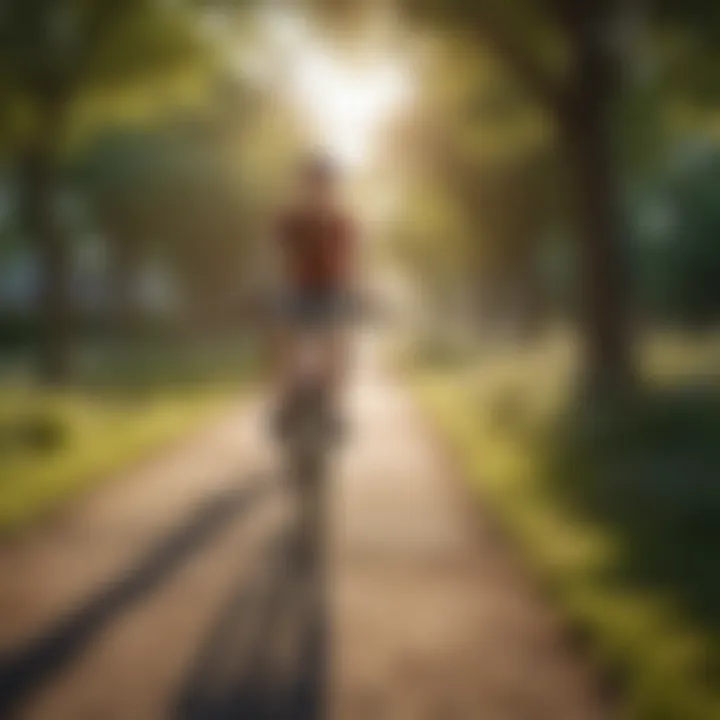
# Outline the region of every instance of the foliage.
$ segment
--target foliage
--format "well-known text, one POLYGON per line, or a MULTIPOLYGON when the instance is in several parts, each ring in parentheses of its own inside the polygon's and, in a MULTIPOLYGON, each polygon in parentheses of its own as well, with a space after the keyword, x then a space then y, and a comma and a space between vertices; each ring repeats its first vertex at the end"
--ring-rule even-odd
POLYGON ((207 53, 189 17, 172 5, 154 0, 116 0, 106 3, 93 0, 13 0, 3 5, 2 39, 0 43, 0 93, 2 97, 1 140, 10 152, 20 149, 43 131, 48 107, 59 103, 72 105, 73 118, 67 130, 72 133, 72 124, 81 121, 82 105, 113 95, 121 95, 132 87, 156 83, 160 77, 167 84, 168 73, 183 72, 198 66, 207 53))
MULTIPOLYGON (((223 85, 221 77, 216 80, 223 102, 214 102, 179 117, 146 127, 105 132, 78 157, 73 173, 75 187, 91 204, 100 232, 108 241, 117 280, 130 282, 145 258, 159 258, 179 284, 187 320, 192 320, 191 308, 200 323, 226 318, 237 322, 237 303, 249 294, 264 255, 259 246, 265 239, 264 217, 276 201, 294 140, 280 112, 271 116, 265 98, 252 94, 239 81, 231 86, 223 85)), ((118 287, 118 296, 123 298, 123 287, 118 287)))
POLYGON ((691 326, 709 325, 720 319, 720 294, 717 283, 720 272, 720 246, 716 240, 720 231, 720 220, 716 192, 720 178, 720 154, 714 145, 685 143, 678 148, 675 161, 671 163, 662 176, 656 178, 638 212, 636 233, 637 243, 635 252, 640 284, 638 293, 646 309, 658 317, 691 326))

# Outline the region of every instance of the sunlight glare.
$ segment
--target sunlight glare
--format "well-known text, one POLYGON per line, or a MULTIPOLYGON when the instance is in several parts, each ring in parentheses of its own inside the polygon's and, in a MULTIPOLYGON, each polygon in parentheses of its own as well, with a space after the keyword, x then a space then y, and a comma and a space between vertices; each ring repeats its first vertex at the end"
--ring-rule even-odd
POLYGON ((383 124, 405 99, 408 92, 408 82, 400 68, 387 63, 363 70, 354 70, 344 66, 329 55, 318 51, 306 51, 296 66, 294 85, 299 103, 307 114, 322 145, 342 162, 352 166, 357 166, 368 160, 383 124))
POLYGON ((331 53, 311 33, 307 24, 286 14, 276 12, 268 18, 275 30, 275 39, 283 47, 288 63, 288 89, 294 102, 310 125, 313 140, 347 166, 357 167, 369 161, 383 126, 409 99, 412 85, 406 68, 398 60, 378 59, 371 63, 355 66, 331 53))

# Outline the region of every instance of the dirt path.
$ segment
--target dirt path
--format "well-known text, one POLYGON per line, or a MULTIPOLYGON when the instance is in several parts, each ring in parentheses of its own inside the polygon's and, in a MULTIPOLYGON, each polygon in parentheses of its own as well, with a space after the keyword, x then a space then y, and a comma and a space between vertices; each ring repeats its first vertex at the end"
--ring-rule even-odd
POLYGON ((333 682, 333 717, 345 720, 587 720, 605 717, 590 672, 565 646, 557 619, 535 592, 502 542, 463 495, 459 483, 449 478, 448 463, 406 393, 385 375, 370 368, 355 389, 354 404, 359 422, 357 442, 347 456, 335 508, 335 658, 333 682))
POLYGON ((218 718, 310 720, 324 716, 339 720, 566 720, 601 719, 590 673, 567 651, 551 613, 536 596, 492 533, 467 512, 445 465, 404 393, 370 362, 364 366, 350 396, 355 437, 340 460, 331 502, 330 569, 325 579, 295 563, 286 551, 293 506, 259 428, 261 408, 238 408, 193 440, 149 462, 46 524, 0 546, 0 718, 43 720, 211 720, 218 718))

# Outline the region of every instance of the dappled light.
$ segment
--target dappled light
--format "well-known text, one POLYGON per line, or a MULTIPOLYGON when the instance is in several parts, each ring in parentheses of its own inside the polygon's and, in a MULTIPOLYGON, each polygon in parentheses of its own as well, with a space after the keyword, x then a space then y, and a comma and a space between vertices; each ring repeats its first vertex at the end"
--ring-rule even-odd
POLYGON ((7 0, 0 11, 0 718, 11 720, 424 720, 716 720, 720 715, 720 307, 720 15, 716 3, 487 0, 114 1, 7 0))

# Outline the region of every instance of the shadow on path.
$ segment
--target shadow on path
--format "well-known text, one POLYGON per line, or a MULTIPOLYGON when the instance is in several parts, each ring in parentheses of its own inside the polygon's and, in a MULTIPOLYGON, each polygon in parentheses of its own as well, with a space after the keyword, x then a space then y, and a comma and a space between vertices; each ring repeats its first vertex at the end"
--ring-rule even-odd
POLYGON ((259 478, 243 487, 223 492, 211 498, 184 523, 164 538, 134 567, 46 630, 26 645, 0 657, 0 718, 9 718, 28 697, 75 659, 115 617, 143 599, 156 589, 194 553, 206 546, 216 535, 240 515, 248 512, 271 488, 273 484, 259 478))
POLYGON ((320 720, 325 717, 325 682, 327 675, 327 620, 324 570, 321 555, 316 549, 304 557, 299 556, 297 537, 292 532, 269 546, 256 571, 240 578, 210 633, 197 661, 188 676, 170 715, 174 720, 320 720))

